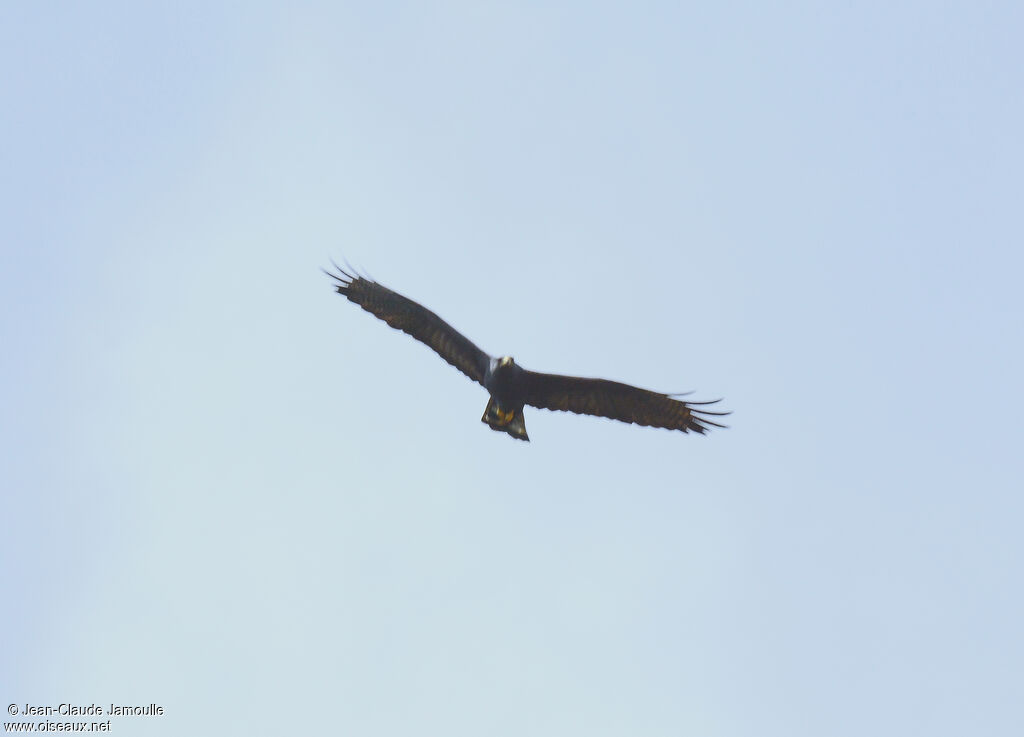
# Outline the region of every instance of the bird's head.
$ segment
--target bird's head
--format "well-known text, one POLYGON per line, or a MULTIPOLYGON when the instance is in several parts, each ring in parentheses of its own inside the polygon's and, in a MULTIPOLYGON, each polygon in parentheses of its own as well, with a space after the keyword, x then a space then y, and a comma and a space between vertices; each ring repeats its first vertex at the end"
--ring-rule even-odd
POLYGON ((514 359, 510 356, 503 356, 499 358, 498 366, 504 368, 515 364, 514 359))

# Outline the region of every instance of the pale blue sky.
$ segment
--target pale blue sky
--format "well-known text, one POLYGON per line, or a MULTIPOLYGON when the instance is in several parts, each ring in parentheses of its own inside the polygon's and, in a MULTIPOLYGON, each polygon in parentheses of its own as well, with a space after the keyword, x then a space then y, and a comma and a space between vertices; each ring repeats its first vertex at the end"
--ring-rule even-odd
POLYGON ((583 735, 991 735, 1024 733, 1024 510, 1021 455, 1024 202, 1024 13, 1018 3, 439 3, 167 4, 7 4, 0 12, 0 190, 3 494, 0 696, 8 703, 162 704, 166 716, 115 720, 122 734, 583 735), (601 376, 725 401, 732 427, 704 438, 528 409, 528 446, 480 424, 487 395, 430 352, 333 294, 319 267, 344 257, 392 288, 426 304, 492 354, 512 354, 527 368, 601 376))

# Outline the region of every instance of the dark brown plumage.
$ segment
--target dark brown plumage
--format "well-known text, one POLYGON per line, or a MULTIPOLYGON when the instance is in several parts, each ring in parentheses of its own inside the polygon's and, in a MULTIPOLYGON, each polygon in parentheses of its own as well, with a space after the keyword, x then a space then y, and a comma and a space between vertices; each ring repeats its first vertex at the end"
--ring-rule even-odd
POLYGON ((394 328, 402 331, 430 347, 446 361, 473 380, 484 386, 484 379, 490 357, 434 313, 415 302, 373 281, 348 274, 335 265, 341 275, 324 272, 336 280, 336 291, 394 328))
POLYGON ((715 404, 718 400, 706 402, 683 402, 668 395, 605 379, 582 378, 524 371, 526 376, 524 396, 527 404, 538 408, 601 416, 628 423, 689 432, 705 433, 709 426, 726 427, 701 415, 727 415, 729 412, 710 412, 699 409, 700 405, 715 404))
POLYGON ((415 302, 371 280, 350 274, 334 264, 338 274, 325 271, 335 282, 336 291, 393 327, 406 333, 429 346, 447 362, 486 388, 491 395, 482 420, 493 429, 523 440, 528 440, 523 417, 523 405, 547 409, 599 416, 634 424, 703 434, 711 427, 726 427, 710 418, 730 414, 702 408, 717 402, 684 402, 673 395, 654 392, 614 381, 539 373, 522 369, 509 357, 495 358, 483 351, 434 313, 415 302))

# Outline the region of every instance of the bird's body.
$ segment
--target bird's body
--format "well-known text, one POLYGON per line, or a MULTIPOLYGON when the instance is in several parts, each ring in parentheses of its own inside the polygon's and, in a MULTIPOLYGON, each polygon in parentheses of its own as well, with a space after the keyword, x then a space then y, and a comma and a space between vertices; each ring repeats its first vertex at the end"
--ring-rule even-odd
POLYGON ((336 291, 389 324, 429 346, 450 364, 484 387, 490 395, 482 420, 493 430, 504 432, 515 438, 528 441, 523 414, 524 405, 601 416, 629 423, 704 434, 710 426, 725 427, 708 417, 729 414, 701 408, 714 402, 684 402, 671 395, 651 391, 613 381, 539 373, 523 369, 509 356, 491 357, 432 312, 415 302, 371 280, 349 274, 335 265, 339 273, 324 272, 336 281, 336 291))
POLYGON ((516 365, 512 357, 491 358, 485 375, 484 384, 490 395, 482 420, 494 430, 505 431, 513 437, 528 441, 523 414, 525 390, 525 371, 516 365))

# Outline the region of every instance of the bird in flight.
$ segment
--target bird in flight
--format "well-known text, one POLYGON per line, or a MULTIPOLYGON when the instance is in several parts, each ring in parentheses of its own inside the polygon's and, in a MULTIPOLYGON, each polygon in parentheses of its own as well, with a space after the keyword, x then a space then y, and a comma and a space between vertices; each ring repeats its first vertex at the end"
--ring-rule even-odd
POLYGON ((519 440, 529 441, 523 415, 524 404, 544 409, 599 416, 628 423, 703 434, 711 427, 727 427, 709 418, 731 414, 703 408, 720 400, 698 402, 677 400, 678 395, 660 393, 605 379, 585 378, 533 372, 520 367, 510 356, 492 357, 428 309, 370 279, 350 274, 334 264, 337 274, 324 270, 333 280, 337 292, 396 329, 403 331, 431 348, 450 364, 484 387, 490 394, 482 419, 492 430, 506 433, 519 440))

